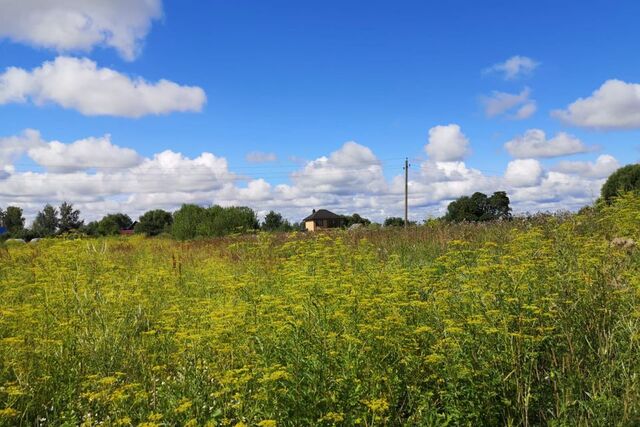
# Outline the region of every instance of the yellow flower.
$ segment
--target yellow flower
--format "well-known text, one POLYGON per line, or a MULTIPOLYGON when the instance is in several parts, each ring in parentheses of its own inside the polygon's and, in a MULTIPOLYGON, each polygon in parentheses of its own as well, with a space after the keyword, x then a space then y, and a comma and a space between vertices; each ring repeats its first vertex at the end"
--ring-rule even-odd
POLYGON ((7 408, 1 409, 0 410, 0 418, 11 418, 16 417, 19 413, 15 409, 8 407, 7 408))
POLYGON ((370 408, 369 409, 375 413, 377 413, 381 414, 387 411, 389 407, 389 405, 386 399, 384 398, 380 398, 378 399, 374 399, 366 401, 365 402, 366 406, 370 408))
POLYGON ((338 423, 343 421, 344 419, 344 415, 343 413, 329 412, 323 416, 321 420, 322 420, 334 423, 338 423))
POLYGON ((175 408, 175 412, 179 414, 186 412, 192 407, 192 402, 188 400, 184 400, 179 406, 175 408))
POLYGON ((115 421, 115 425, 118 426, 129 426, 133 423, 132 422, 131 418, 127 417, 123 417, 123 418, 118 419, 115 421))

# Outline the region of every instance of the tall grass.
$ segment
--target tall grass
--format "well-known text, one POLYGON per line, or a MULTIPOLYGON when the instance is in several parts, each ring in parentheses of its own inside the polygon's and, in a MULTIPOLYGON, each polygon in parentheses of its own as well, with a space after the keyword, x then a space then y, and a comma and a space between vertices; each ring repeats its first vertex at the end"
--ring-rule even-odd
POLYGON ((640 198, 628 195, 609 207, 577 216, 551 217, 483 225, 431 225, 410 230, 346 232, 312 235, 265 235, 195 242, 148 239, 52 240, 0 249, 0 425, 326 425, 636 425, 640 424, 640 252, 635 248, 610 246, 612 237, 640 238, 640 198))

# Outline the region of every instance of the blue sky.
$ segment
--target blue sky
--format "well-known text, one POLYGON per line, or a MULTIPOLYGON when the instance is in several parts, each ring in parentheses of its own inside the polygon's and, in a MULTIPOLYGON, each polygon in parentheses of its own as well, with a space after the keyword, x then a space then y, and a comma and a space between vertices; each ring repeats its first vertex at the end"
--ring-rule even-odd
POLYGON ((135 214, 154 207, 173 208, 183 202, 247 204, 262 212, 274 207, 293 219, 312 208, 327 207, 343 212, 361 211, 377 219, 401 212, 396 184, 405 155, 412 160, 413 216, 419 218, 439 213, 451 199, 466 192, 508 190, 517 210, 574 209, 592 200, 607 173, 619 166, 640 159, 640 58, 638 54, 640 3, 629 1, 446 1, 205 2, 156 0, 68 2, 56 9, 43 0, 30 0, 0 5, 0 78, 0 168, 4 167, 5 192, 0 178, 0 206, 19 204, 32 214, 45 202, 75 197, 88 216, 99 216, 106 210, 122 210, 135 214), (105 87, 99 78, 75 89, 74 61, 89 61, 133 81, 143 79, 152 86, 164 78, 180 86, 200 88, 188 96, 187 107, 176 107, 179 90, 167 94, 158 88, 152 101, 133 112, 119 105, 97 113, 88 104, 118 102, 103 96, 91 101, 93 91, 105 87), (167 149, 185 158, 166 170, 187 176, 191 170, 189 162, 207 152, 226 161, 225 176, 211 188, 186 182, 174 189, 168 184, 159 189, 123 185, 144 172, 106 184, 109 173, 137 167, 167 149), (135 150, 139 162, 104 164, 99 158, 78 160, 80 153, 63 151, 83 167, 51 167, 51 141, 67 143, 110 135, 108 148, 135 150), (525 153, 516 158, 503 145, 533 129, 545 132, 548 145, 563 144, 553 139, 560 131, 579 141, 583 149, 553 150, 554 156, 525 153), (432 127, 455 125, 468 144, 458 155, 428 155, 425 149, 432 127), (28 73, 62 57, 70 61, 58 71, 69 77, 53 81, 50 75, 34 77, 36 89, 19 87, 20 79, 8 77, 7 68, 16 67, 28 73), (525 97, 511 108, 488 118, 486 102, 498 92, 525 97), (614 80, 621 82, 565 118, 551 112, 564 109, 614 80), (532 63, 510 78, 498 66, 515 57, 532 63), (246 160, 251 151, 275 155, 276 161, 257 163, 246 160), (25 128, 39 131, 39 141, 22 141, 25 128), (352 168, 364 159, 364 165, 381 166, 360 174, 352 168), (58 182, 52 191, 32 191, 42 182, 58 182), (57 18, 35 24, 32 17, 49 14, 57 18), (589 168, 600 156, 606 156, 599 172, 589 168), (87 189, 65 188, 87 178, 87 189), (514 118, 520 108, 530 104, 530 110, 520 119, 514 118), (356 141, 358 149, 340 151, 348 141, 356 141), (87 18, 85 25, 74 26, 76 16, 87 18), (166 105, 160 114, 148 105, 166 105), (622 105, 628 118, 617 120, 622 105), (254 179, 254 191, 242 192, 254 179), (62 81, 65 93, 55 94, 62 81))

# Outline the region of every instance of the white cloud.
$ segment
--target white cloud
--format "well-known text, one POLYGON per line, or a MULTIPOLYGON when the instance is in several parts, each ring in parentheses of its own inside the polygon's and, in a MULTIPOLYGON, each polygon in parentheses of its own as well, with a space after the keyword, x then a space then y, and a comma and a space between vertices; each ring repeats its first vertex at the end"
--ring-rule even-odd
POLYGON ((515 114, 514 118, 518 120, 520 120, 528 118, 532 116, 537 110, 537 106, 535 102, 536 101, 531 101, 527 103, 526 103, 519 108, 515 114))
POLYGON ((563 132, 558 133, 554 138, 547 139, 545 132, 539 129, 531 129, 526 131, 524 135, 516 137, 504 144, 506 149, 513 157, 520 158, 548 158, 587 152, 593 149, 584 145, 578 138, 563 132))
MULTIPOLYGON (((37 131, 29 130, 22 135, 0 139, 0 156, 6 159, 0 169, 0 207, 16 204, 24 208, 30 220, 45 203, 58 204, 65 200, 73 202, 88 220, 99 218, 106 213, 122 211, 135 217, 150 209, 176 210, 183 203, 234 205, 249 205, 262 215, 272 208, 297 222, 313 209, 326 208, 343 214, 357 212, 366 217, 380 221, 389 216, 401 216, 403 211, 404 175, 400 170, 388 181, 383 174, 382 163, 369 148, 353 142, 348 142, 331 154, 306 163, 291 175, 290 183, 273 184, 263 177, 245 179, 231 170, 226 160, 211 153, 203 153, 192 158, 169 150, 147 157, 138 156, 133 150, 117 146, 108 138, 86 138, 72 143, 46 142, 37 131), (31 156, 49 167, 42 171, 17 171, 10 163, 24 155, 31 156), (102 156, 112 156, 110 161, 121 162, 118 166, 93 169, 102 156), (56 168, 59 160, 68 158, 78 163, 78 169, 56 168)), ((593 201, 598 195, 606 173, 619 164, 612 156, 603 155, 592 163, 582 162, 560 163, 548 171, 535 159, 517 159, 508 164, 503 176, 490 176, 459 161, 438 161, 431 158, 411 170, 409 185, 410 216, 420 221, 430 214, 442 214, 450 200, 479 191, 488 194, 501 190, 507 191, 516 212, 541 210, 576 209, 593 201)))
POLYGON ((32 129, 28 129, 23 132, 23 135, 0 138, 0 166, 5 167, 10 166, 13 162, 17 160, 22 156, 30 149, 44 144, 44 141, 42 140, 38 131, 32 129))
POLYGON ((28 155, 36 162, 51 171, 64 172, 76 171, 94 168, 118 168, 131 167, 140 163, 141 157, 132 149, 119 147, 112 144, 110 134, 100 138, 88 138, 76 141, 70 144, 66 144, 56 141, 42 144, 28 150, 28 155))
POLYGON ((66 173, 89 169, 120 168, 129 168, 140 163, 143 159, 132 149, 119 147, 112 144, 110 134, 100 138, 90 137, 67 144, 57 141, 46 142, 41 136, 39 131, 27 128, 22 135, 3 138, 0 138, 0 165, 4 164, 9 165, 25 154, 39 165, 45 167, 48 171, 66 173))
POLYGON ((605 180, 591 179, 553 171, 549 171, 538 185, 519 188, 515 187, 508 190, 508 194, 517 212, 533 212, 542 211, 575 210, 594 202, 600 194, 600 189, 605 180))
POLYGON ((569 161, 563 161, 557 164, 553 169, 559 172, 576 175, 583 177, 594 178, 606 178, 620 167, 619 161, 610 155, 600 155, 595 162, 569 161))
POLYGON ((382 167, 380 162, 370 149, 351 141, 346 143, 338 150, 334 152, 328 157, 321 157, 306 164, 303 169, 292 174, 292 178, 296 186, 302 188, 311 193, 324 192, 333 192, 341 194, 347 193, 374 192, 382 191, 386 186, 382 171, 382 167))
POLYGON ((537 106, 535 101, 530 99, 531 91, 529 88, 525 88, 518 94, 512 94, 503 92, 495 91, 489 96, 485 96, 481 97, 481 102, 484 107, 486 117, 496 117, 519 107, 509 118, 516 120, 521 120, 531 117, 537 110, 537 106))
POLYGON ((461 160, 469 154, 469 141, 462 132, 460 126, 455 124, 451 124, 444 126, 438 126, 432 127, 429 131, 429 139, 425 149, 431 160, 441 162, 456 161, 461 160))
POLYGON ((508 163, 504 177, 507 183, 515 187, 531 187, 539 184, 543 174, 543 169, 541 163, 534 159, 517 159, 508 163))
POLYGON ((13 67, 7 69, 5 73, 0 74, 0 104, 33 102, 37 105, 54 103, 68 109, 74 109, 85 115, 94 116, 101 115, 118 116, 135 118, 152 114, 159 115, 174 112, 187 112, 200 111, 207 100, 202 88, 190 86, 182 86, 164 79, 152 84, 140 78, 133 79, 109 68, 98 68, 96 63, 90 60, 68 57, 58 57, 54 61, 46 62, 41 66, 30 71, 13 67))
POLYGON ((529 76, 539 65, 539 63, 526 56, 514 56, 503 62, 495 64, 484 70, 484 73, 501 73, 506 80, 511 80, 523 76, 529 76))
POLYGON ((564 110, 557 110, 552 112, 552 116, 560 119, 565 123, 581 127, 599 129, 631 129, 640 128, 640 84, 628 83, 618 80, 608 80, 598 89, 594 91, 590 97, 577 99, 564 110))
POLYGON ((162 0, 5 0, 0 0, 0 38, 4 37, 16 41, 36 46, 54 49, 61 52, 72 51, 88 51, 97 46, 107 46, 115 49, 127 60, 135 59, 140 50, 142 42, 149 31, 153 20, 159 19, 162 15, 162 0))
POLYGON ((253 163, 264 163, 273 162, 277 161, 277 157, 275 153, 270 153, 257 151, 248 152, 245 158, 248 162, 253 163))

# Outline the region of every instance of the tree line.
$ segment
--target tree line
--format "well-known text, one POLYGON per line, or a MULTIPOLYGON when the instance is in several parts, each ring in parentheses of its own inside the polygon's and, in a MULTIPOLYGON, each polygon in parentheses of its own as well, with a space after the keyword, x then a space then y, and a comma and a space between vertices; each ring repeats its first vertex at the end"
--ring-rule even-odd
MULTIPOLYGON (((185 204, 173 213, 160 209, 151 210, 143 214, 135 222, 129 215, 122 213, 113 213, 105 215, 102 219, 86 223, 81 219, 79 210, 74 208, 73 204, 65 202, 58 207, 47 204, 37 214, 31 226, 26 228, 22 209, 11 205, 5 210, 0 209, 0 226, 8 232, 2 237, 29 240, 73 233, 91 236, 111 236, 121 234, 123 230, 148 236, 156 236, 164 233, 180 240, 185 240, 203 237, 219 237, 231 234, 244 233, 260 230, 267 232, 280 232, 303 231, 305 224, 287 221, 281 214, 273 210, 266 214, 263 221, 259 221, 256 212, 249 207, 239 206, 224 207, 217 205, 206 207, 190 204, 185 204)), ((477 220, 497 219, 505 196, 481 197, 479 192, 468 198, 462 198, 450 205, 446 220, 474 220, 473 215, 478 215, 477 220), (491 213, 484 213, 485 205, 491 213), (481 201, 481 207, 476 206, 481 201)), ((341 215, 344 229, 357 225, 363 227, 400 227, 404 225, 404 219, 397 217, 387 217, 382 224, 377 224, 355 212, 351 215, 341 215)), ((409 225, 417 225, 412 221, 409 225)), ((508 197, 506 200, 508 210, 508 197)))
MULTIPOLYGON (((173 213, 159 209, 151 210, 145 213, 135 222, 127 214, 121 213, 108 214, 98 221, 93 221, 86 224, 80 217, 80 211, 70 203, 64 201, 58 208, 48 204, 37 214, 31 227, 26 228, 22 209, 11 205, 4 210, 0 207, 0 227, 6 231, 3 236, 28 240, 35 238, 48 237, 75 232, 93 236, 106 236, 120 234, 121 230, 131 230, 136 233, 151 236, 166 234, 181 240, 203 237, 218 237, 235 233, 243 233, 260 230, 271 232, 286 232, 304 229, 304 224, 288 222, 280 213, 271 210, 260 223, 255 211, 248 207, 239 206, 225 207, 217 205, 205 207, 187 203, 173 213)), ((498 191, 489 196, 478 191, 470 196, 461 196, 449 204, 446 213, 440 220, 451 222, 474 222, 512 219, 512 211, 507 193, 503 191, 498 191)), ((608 203, 620 193, 630 191, 640 191, 640 163, 621 167, 609 177, 603 186, 599 203, 608 203)), ((344 227, 348 228, 354 225, 396 227, 404 226, 404 219, 397 217, 387 217, 381 225, 375 223, 355 213, 342 216, 344 227)), ((409 225, 417 225, 414 221, 409 225)))

